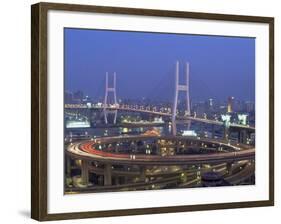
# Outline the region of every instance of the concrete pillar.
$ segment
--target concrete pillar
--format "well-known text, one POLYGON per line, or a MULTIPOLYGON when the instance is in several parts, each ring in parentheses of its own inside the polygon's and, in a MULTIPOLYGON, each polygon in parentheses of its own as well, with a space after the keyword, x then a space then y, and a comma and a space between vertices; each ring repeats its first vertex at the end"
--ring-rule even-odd
POLYGON ((98 185, 101 186, 104 184, 104 176, 102 175, 101 174, 98 178, 98 185))
POLYGON ((145 167, 141 166, 140 167, 140 180, 144 182, 146 178, 145 171, 145 167))
POLYGON ((224 140, 228 140, 229 136, 229 128, 225 126, 224 127, 224 140))
POLYGON ((119 176, 116 176, 115 179, 115 185, 119 185, 120 184, 119 180, 119 176))
POLYGON ((247 142, 247 131, 245 130, 241 130, 239 134, 239 142, 243 144, 246 144, 247 142))
POLYGON ((176 121, 174 120, 172 120, 172 135, 176 136, 177 132, 177 128, 176 121))
POLYGON ((89 179, 88 165, 88 161, 84 160, 82 160, 81 163, 81 173, 82 183, 86 185, 88 185, 89 179))
POLYGON ((179 143, 180 142, 176 141, 175 146, 175 151, 177 155, 179 152, 179 143))
POLYGON ((68 156, 65 157, 66 161, 66 173, 67 177, 70 177, 71 175, 71 158, 68 156))
POLYGON ((128 177, 129 176, 124 176, 124 184, 127 184, 129 180, 128 177))
POLYGON ((227 162, 226 167, 228 171, 228 174, 231 175, 232 175, 232 163, 228 163, 227 162))
POLYGON ((112 185, 112 171, 111 164, 105 164, 104 177, 104 185, 108 186, 111 185, 112 185))
POLYGON ((187 120, 187 130, 191 130, 191 120, 187 120))

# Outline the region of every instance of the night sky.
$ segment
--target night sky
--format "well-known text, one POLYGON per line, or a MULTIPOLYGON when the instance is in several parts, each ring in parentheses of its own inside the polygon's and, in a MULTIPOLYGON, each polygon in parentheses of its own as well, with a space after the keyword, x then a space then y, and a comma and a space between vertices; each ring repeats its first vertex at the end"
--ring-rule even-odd
POLYGON ((64 34, 65 46, 65 90, 74 92, 80 90, 94 99, 102 98, 104 94, 105 72, 117 72, 117 98, 137 99, 144 98, 167 100, 171 100, 174 94, 174 88, 175 66, 176 60, 180 60, 180 76, 184 76, 184 64, 187 60, 190 64, 190 95, 192 100, 204 100, 210 98, 221 100, 226 100, 228 96, 233 96, 237 99, 254 101, 255 97, 255 38, 247 38, 173 34, 109 31, 65 28, 64 34))

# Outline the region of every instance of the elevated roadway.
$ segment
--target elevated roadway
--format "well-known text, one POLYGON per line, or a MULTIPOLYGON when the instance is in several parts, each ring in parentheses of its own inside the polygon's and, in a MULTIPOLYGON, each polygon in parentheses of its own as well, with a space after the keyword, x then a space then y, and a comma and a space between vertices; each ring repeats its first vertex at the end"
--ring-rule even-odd
MULTIPOLYGON (((147 136, 143 135, 141 136, 111 137, 107 137, 99 138, 94 141, 84 141, 72 143, 67 147, 67 152, 71 157, 84 160, 93 161, 98 161, 104 163, 114 164, 131 165, 176 165, 199 164, 216 164, 226 162, 231 162, 245 160, 251 160, 255 158, 255 148, 250 146, 232 145, 214 140, 206 140, 198 139, 191 137, 170 137, 170 140, 174 138, 184 140, 190 140, 203 142, 209 144, 216 144, 221 147, 229 148, 229 152, 220 152, 207 154, 185 155, 168 155, 164 156, 160 155, 133 154, 115 153, 111 152, 107 152, 97 149, 98 145, 110 142, 119 141, 132 140, 149 139, 153 138, 157 139, 161 137, 157 136, 147 136)), ((163 136, 161 139, 165 139, 163 136)))

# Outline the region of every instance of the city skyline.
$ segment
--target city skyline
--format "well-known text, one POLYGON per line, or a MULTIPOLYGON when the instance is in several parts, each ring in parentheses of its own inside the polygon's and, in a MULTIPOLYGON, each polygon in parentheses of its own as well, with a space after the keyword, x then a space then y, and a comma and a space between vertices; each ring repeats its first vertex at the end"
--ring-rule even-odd
POLYGON ((103 96, 103 90, 105 79, 105 72, 113 73, 117 72, 117 92, 118 98, 126 98, 129 93, 131 98, 143 98, 169 100, 173 98, 174 86, 175 61, 179 59, 181 63, 180 72, 184 72, 183 68, 184 62, 188 61, 190 65, 190 82, 191 100, 196 101, 212 98, 225 101, 227 96, 233 96, 238 99, 254 101, 255 97, 255 40, 251 38, 224 37, 191 35, 144 33, 140 32, 128 32, 74 29, 65 29, 65 89, 74 92, 78 90, 82 90, 88 95, 94 98, 99 98, 103 96), (138 85, 130 85, 135 82, 138 85), (164 53, 169 51, 169 55, 164 53), (120 51, 123 47, 124 51, 120 51), (226 79, 230 81, 225 82, 226 79))
POLYGON ((164 189, 246 185, 255 185, 255 50, 255 39, 247 38, 129 32, 91 30, 65 29, 65 81, 64 114, 65 172, 65 194, 70 193, 151 190, 164 189))

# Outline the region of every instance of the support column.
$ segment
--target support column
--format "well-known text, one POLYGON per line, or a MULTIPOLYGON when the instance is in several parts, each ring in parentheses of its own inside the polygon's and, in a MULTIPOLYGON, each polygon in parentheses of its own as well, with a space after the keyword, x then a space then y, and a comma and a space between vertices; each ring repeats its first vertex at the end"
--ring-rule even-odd
POLYGON ((88 161, 84 160, 82 160, 81 163, 81 176, 82 182, 84 185, 88 185, 89 181, 89 177, 88 166, 88 161))
POLYGON ((229 175, 232 175, 232 163, 227 163, 226 166, 227 170, 229 175))
POLYGON ((124 177, 124 184, 127 184, 129 180, 128 181, 128 176, 124 176, 123 179, 124 177))
POLYGON ((119 185, 120 184, 119 180, 119 176, 116 176, 115 179, 115 185, 119 185))
POLYGON ((175 153, 178 154, 179 152, 179 142, 180 141, 176 140, 175 147, 175 153))
POLYGON ((109 92, 111 92, 113 93, 113 97, 114 105, 117 106, 116 88, 116 74, 114 71, 113 76, 113 86, 111 87, 109 87, 109 81, 108 72, 106 72, 105 92, 105 94, 103 108, 104 118, 105 124, 108 124, 107 114, 112 113, 114 114, 114 118, 113 123, 116 124, 117 114, 117 109, 116 109, 112 111, 107 109, 108 105, 108 98, 109 92))
POLYGON ((141 166, 140 169, 140 180, 144 182, 145 182, 146 176, 145 171, 145 167, 141 166))
POLYGON ((112 170, 111 166, 113 165, 109 164, 105 164, 104 177, 104 185, 108 186, 111 185, 112 185, 112 170))
POLYGON ((104 176, 102 175, 101 174, 98 178, 98 185, 100 186, 104 185, 104 176))
MULTIPOLYGON (((173 105, 172 114, 172 134, 175 135, 177 134, 176 123, 177 109, 178 99, 178 95, 180 91, 185 92, 186 94, 186 109, 185 116, 190 116, 190 108, 189 89, 189 63, 186 63, 186 82, 183 84, 179 84, 179 61, 176 62, 175 79, 175 93, 173 105)), ((190 129, 190 123, 188 128, 190 129)))
POLYGON ((174 120, 172 120, 172 135, 176 136, 175 135, 177 134, 177 130, 176 121, 174 120))
POLYGON ((179 63, 177 60, 176 64, 175 79, 175 95, 173 108, 172 113, 172 134, 175 135, 176 135, 177 132, 176 127, 176 120, 177 110, 178 96, 179 90, 178 90, 179 74, 179 63))
POLYGON ((229 128, 227 126, 223 126, 224 128, 224 139, 227 140, 229 139, 229 128))
POLYGON ((66 174, 69 178, 71 175, 71 158, 70 157, 66 155, 65 160, 66 158, 66 174))
POLYGON ((247 131, 245 130, 241 130, 239 134, 239 142, 243 144, 246 144, 247 140, 247 131))

